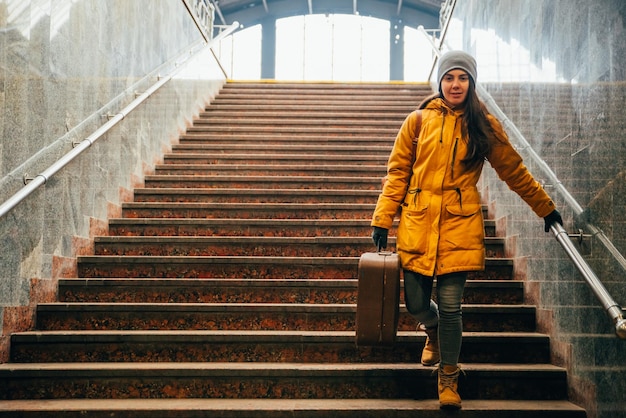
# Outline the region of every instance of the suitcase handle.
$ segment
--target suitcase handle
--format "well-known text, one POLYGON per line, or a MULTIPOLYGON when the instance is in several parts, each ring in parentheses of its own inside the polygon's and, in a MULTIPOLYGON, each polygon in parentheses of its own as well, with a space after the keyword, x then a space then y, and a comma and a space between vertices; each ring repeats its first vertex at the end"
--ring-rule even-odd
POLYGON ((393 251, 383 250, 379 243, 378 245, 377 243, 377 253, 381 255, 388 255, 393 254, 393 251))

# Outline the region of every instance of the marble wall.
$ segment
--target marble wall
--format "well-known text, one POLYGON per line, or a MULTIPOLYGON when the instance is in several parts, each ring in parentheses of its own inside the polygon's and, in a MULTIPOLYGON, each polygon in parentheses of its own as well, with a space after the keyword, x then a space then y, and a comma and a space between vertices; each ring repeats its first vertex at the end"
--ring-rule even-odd
MULTIPOLYGON (((575 216, 572 207, 556 189, 539 164, 533 162, 527 149, 519 148, 531 171, 556 201, 564 216, 566 229, 571 232, 588 232, 588 222, 602 229, 622 254, 626 254, 626 194, 622 192, 626 187, 626 109, 626 2, 618 0, 467 0, 457 2, 447 42, 452 49, 465 49, 477 58, 479 80, 584 210, 582 216, 575 216)), ((528 281, 527 299, 539 306, 538 318, 541 330, 550 334, 555 363, 568 367, 571 399, 587 408, 589 418, 626 418, 624 358, 626 342, 614 336, 614 327, 588 286, 551 235, 544 233, 542 221, 487 168, 482 179, 484 199, 491 203, 492 215, 497 218, 500 232, 507 235, 511 254, 516 255, 519 278, 528 281)), ((626 271, 620 267, 596 239, 586 236, 580 247, 586 259, 618 304, 626 306, 626 271)))
MULTIPOLYGON (((0 204, 23 188, 23 177, 38 175, 72 148, 72 143, 82 141, 147 89, 189 57, 204 44, 182 1, 162 0, 0 0, 0 204)), ((105 135, 0 220, 0 362, 8 359, 8 334, 32 327, 35 303, 55 300, 57 278, 75 276, 75 256, 91 252, 93 236, 106 230, 106 218, 119 215, 121 202, 130 199, 133 186, 138 184, 200 110, 224 83, 224 76, 206 49, 197 59, 204 63, 192 72, 184 70, 105 135)))

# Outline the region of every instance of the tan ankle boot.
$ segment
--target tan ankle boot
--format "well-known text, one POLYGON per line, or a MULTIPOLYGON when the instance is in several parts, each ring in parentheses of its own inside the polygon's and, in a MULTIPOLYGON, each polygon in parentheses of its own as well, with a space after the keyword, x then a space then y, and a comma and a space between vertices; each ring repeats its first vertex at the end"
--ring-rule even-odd
POLYGON ((438 340, 438 327, 427 328, 420 324, 417 329, 426 332, 427 337, 424 349, 423 348, 421 359, 421 363, 426 366, 432 366, 440 362, 440 356, 438 340))
POLYGON ((445 409, 460 409, 462 402, 458 392, 458 379, 461 369, 456 366, 445 365, 444 367, 440 366, 438 370, 438 389, 440 408, 445 409))

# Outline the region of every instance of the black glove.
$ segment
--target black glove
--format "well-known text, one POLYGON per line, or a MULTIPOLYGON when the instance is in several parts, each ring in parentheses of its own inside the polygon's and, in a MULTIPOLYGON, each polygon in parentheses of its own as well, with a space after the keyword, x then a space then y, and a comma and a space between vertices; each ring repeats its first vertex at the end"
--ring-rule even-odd
POLYGON ((545 232, 549 232, 550 230, 551 225, 557 222, 561 225, 563 225, 561 214, 555 208, 550 214, 545 217, 544 216, 545 225, 545 229, 544 227, 545 232))
POLYGON ((374 226, 373 229, 372 238, 374 242, 378 249, 383 249, 387 247, 388 231, 388 229, 383 228, 374 226))

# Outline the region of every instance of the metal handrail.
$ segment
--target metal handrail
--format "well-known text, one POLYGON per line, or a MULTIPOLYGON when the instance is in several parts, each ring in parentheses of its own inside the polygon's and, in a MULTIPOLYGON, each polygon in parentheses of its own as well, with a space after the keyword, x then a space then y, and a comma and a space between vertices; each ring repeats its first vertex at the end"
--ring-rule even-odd
POLYGON ((623 317, 623 311, 619 304, 617 304, 591 268, 576 249, 567 232, 559 223, 553 223, 551 229, 556 238, 572 261, 581 273, 593 292, 601 303, 607 314, 614 322, 616 335, 622 339, 626 339, 626 321, 623 317))
MULTIPOLYGON (((99 128, 86 138, 77 144, 71 151, 67 153, 41 173, 37 175, 29 182, 0 206, 0 219, 4 216, 38 188, 47 182, 51 177, 90 147, 92 144, 103 136, 160 88, 173 78, 185 65, 179 65, 166 76, 161 78, 157 82, 136 98, 99 128)), ((215 37, 203 48, 199 50, 192 56, 188 56, 182 63, 188 63, 193 57, 231 33, 239 27, 239 23, 235 22, 215 37)))
MULTIPOLYGON (((440 20, 440 24, 442 28, 440 31, 440 41, 439 46, 435 47, 437 51, 440 51, 447 33, 451 19, 453 13, 456 5, 456 0, 447 0, 441 5, 440 20)), ((436 66, 439 56, 440 55, 436 54, 431 66, 428 76, 428 81, 432 76, 433 72, 436 66)), ((422 26, 422 30, 425 31, 423 28, 422 26)), ((431 40, 432 44, 434 42, 431 40)))
MULTIPOLYGON (((550 227, 556 238, 585 279, 604 308, 607 314, 614 322, 616 335, 622 339, 626 339, 626 321, 623 316, 623 310, 610 295, 597 276, 573 244, 567 233, 560 224, 555 223, 550 227)), ((569 192, 543 159, 538 155, 515 125, 498 106, 493 98, 480 84, 476 82, 477 92, 491 113, 498 118, 510 134, 529 151, 531 157, 543 170, 554 184, 557 191, 561 194, 577 216, 582 215, 584 211, 582 207, 569 192)), ((587 227, 601 242, 618 262, 626 271, 626 260, 601 230, 586 222, 587 227)), ((420 25, 419 29, 430 43, 437 57, 441 57, 441 50, 431 39, 426 30, 420 25)), ((440 41, 440 47, 444 43, 443 37, 440 41)))
POLYGON ((213 6, 205 1, 201 0, 194 0, 193 7, 188 0, 182 0, 182 1, 198 30, 200 32, 206 43, 208 43, 212 37, 212 24, 213 6))

